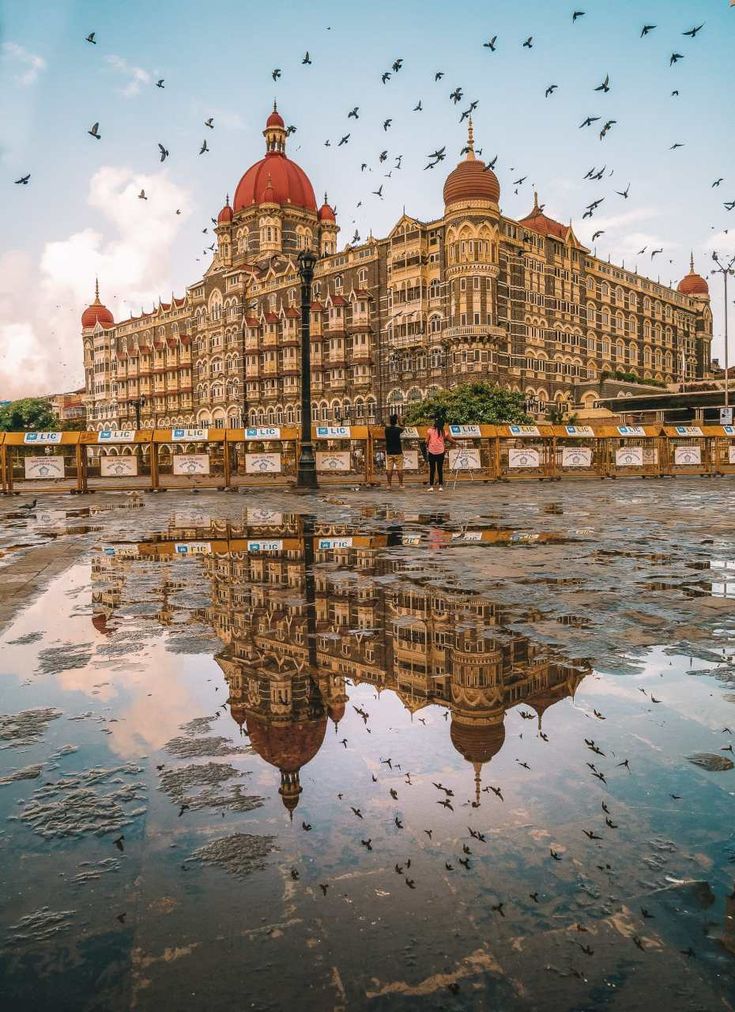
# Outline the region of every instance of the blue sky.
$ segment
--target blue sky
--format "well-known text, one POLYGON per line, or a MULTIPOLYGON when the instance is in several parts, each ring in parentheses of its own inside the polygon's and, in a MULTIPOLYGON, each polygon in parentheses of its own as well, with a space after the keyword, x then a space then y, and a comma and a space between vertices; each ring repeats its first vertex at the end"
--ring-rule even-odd
MULTIPOLYGON (((713 244, 735 251, 735 215, 722 205, 735 197, 735 145, 729 75, 735 45, 735 11, 726 0, 526 2, 378 2, 368 5, 333 3, 168 2, 111 4, 32 0, 2 4, 0 187, 4 225, 0 257, 0 397, 44 385, 67 387, 82 380, 78 318, 97 271, 108 306, 120 317, 196 280, 207 264, 210 219, 263 148, 262 127, 274 97, 297 133, 289 139, 289 154, 305 168, 319 197, 326 189, 337 208, 343 243, 355 232, 384 234, 405 210, 425 220, 442 214, 441 188, 466 138, 459 112, 476 99, 475 139, 487 160, 497 154, 502 210, 520 217, 532 207, 534 183, 549 214, 572 223, 583 242, 601 228, 597 254, 675 284, 688 269, 689 249, 705 273, 713 244), (427 153, 446 144, 447 161, 425 172, 427 153), (580 220, 586 203, 605 196, 592 220, 580 220), (598 183, 582 180, 587 169, 614 171, 598 183), (379 77, 399 57, 405 62, 387 84, 379 77), (597 129, 606 118, 618 121, 602 142, 597 129), (98 120, 103 140, 96 141, 85 132, 98 120), (171 152, 164 166, 158 161, 158 141, 171 152), (453 105, 448 94, 460 86, 464 101, 453 105), (600 124, 578 128, 586 116, 601 116, 600 124), (12 181, 29 171, 30 185, 17 187, 12 181), (593 91, 609 74, 610 92, 593 91), (694 40, 681 33, 704 22, 694 40), (402 168, 383 178, 401 153, 402 168), (497 34, 495 53, 481 44, 497 34), (359 120, 347 119, 348 110, 358 105, 359 120), (644 22, 658 27, 640 39, 644 22), (552 82, 559 87, 549 99, 543 93, 552 82), (350 142, 337 149, 336 142, 349 131, 350 142), (615 194, 631 182, 628 200, 615 194), (647 251, 665 248, 652 264, 647 251), (206 135, 211 152, 197 154, 206 135), (278 66, 283 74, 275 84, 270 72, 278 66), (382 182, 384 200, 371 195, 382 182), (669 67, 673 51, 685 57, 669 67), (98 44, 83 41, 94 30, 98 44), (150 200, 136 200, 142 186, 150 200), (302 66, 306 49, 314 62, 302 66), (586 12, 572 24, 574 9, 586 12), (203 125, 213 115, 215 130, 203 125)), ((717 332, 722 328, 721 282, 712 290, 717 332)))

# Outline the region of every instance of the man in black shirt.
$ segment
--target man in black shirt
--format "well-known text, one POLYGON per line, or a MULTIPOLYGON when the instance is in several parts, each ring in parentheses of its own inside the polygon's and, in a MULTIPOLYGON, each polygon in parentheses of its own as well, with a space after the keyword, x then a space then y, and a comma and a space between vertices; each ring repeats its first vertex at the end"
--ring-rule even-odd
POLYGON ((403 453, 401 439, 402 427, 398 425, 398 418, 396 414, 392 414, 389 419, 390 423, 384 430, 385 442, 387 486, 391 489, 394 470, 397 471, 399 486, 403 488, 403 453))

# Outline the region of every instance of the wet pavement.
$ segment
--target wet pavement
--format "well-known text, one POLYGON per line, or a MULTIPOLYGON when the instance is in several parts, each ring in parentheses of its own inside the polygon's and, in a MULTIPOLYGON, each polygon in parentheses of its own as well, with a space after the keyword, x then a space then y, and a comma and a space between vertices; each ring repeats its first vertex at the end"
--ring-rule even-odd
POLYGON ((733 1009, 735 996, 735 545, 731 483, 697 480, 467 487, 441 496, 417 492, 221 493, 50 498, 29 510, 22 499, 0 502, 0 830, 6 869, 0 893, 0 1004, 6 1008, 65 1009, 647 1009, 665 993, 669 1009, 733 1009))

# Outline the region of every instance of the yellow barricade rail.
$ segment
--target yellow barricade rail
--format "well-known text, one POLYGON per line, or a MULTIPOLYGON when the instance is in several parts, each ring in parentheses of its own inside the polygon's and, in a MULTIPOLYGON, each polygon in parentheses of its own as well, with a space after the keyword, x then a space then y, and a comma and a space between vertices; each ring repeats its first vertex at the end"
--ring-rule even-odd
MULTIPOLYGON (((300 449, 300 430, 295 426, 260 426, 241 429, 201 429, 111 430, 100 432, 0 432, 0 490, 5 494, 60 492, 82 493, 106 490, 220 489, 286 485, 295 482, 300 449)), ((715 476, 735 473, 735 425, 609 425, 597 427, 540 424, 449 425, 444 483, 529 479, 652 477, 687 475, 715 476)), ((385 443, 383 426, 312 425, 312 439, 319 483, 379 485, 385 481, 385 443)), ((428 477, 425 449, 426 426, 406 427, 402 436, 405 484, 424 484, 428 477)))

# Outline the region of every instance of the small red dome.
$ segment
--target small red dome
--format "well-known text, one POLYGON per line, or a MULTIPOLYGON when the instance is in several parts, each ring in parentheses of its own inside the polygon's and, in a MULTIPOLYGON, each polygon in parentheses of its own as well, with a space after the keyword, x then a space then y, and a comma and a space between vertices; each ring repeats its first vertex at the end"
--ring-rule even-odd
POLYGON ((314 758, 320 749, 324 739, 327 725, 326 713, 314 719, 282 723, 254 714, 248 714, 246 726, 252 746, 258 755, 268 763, 287 773, 295 773, 314 758))
POLYGON ((693 254, 690 260, 690 272, 680 282, 677 289, 681 294, 688 295, 709 295, 709 290, 707 281, 694 270, 693 254))
POLYGON ((271 127, 273 126, 285 128, 285 122, 275 107, 275 102, 274 105, 274 110, 269 116, 266 122, 266 127, 271 127))
POLYGON ((229 203, 229 198, 219 213, 217 220, 217 224, 224 224, 232 222, 233 218, 233 210, 229 203))
POLYGON ((450 726, 450 738, 455 748, 468 762, 483 764, 490 761, 502 748, 505 738, 505 730, 502 718, 498 721, 483 723, 466 723, 454 714, 450 726))
POLYGON ((325 194, 324 202, 318 212, 318 219, 321 221, 325 221, 336 222, 336 216, 334 211, 327 201, 327 195, 325 194))
POLYGON ((99 287, 96 283, 95 298, 93 303, 84 310, 81 319, 81 324, 84 329, 93 327, 98 323, 105 328, 114 326, 114 319, 112 314, 101 302, 99 298, 99 287))
POLYGON ((445 205, 467 200, 486 200, 497 204, 500 196, 500 184, 495 174, 491 169, 486 169, 483 162, 476 159, 472 157, 460 162, 447 178, 443 190, 443 194, 445 205))
POLYGON ((534 231, 543 236, 551 235, 562 240, 566 237, 568 227, 545 215, 538 204, 538 194, 534 193, 534 206, 531 212, 525 217, 519 220, 519 224, 534 231))

